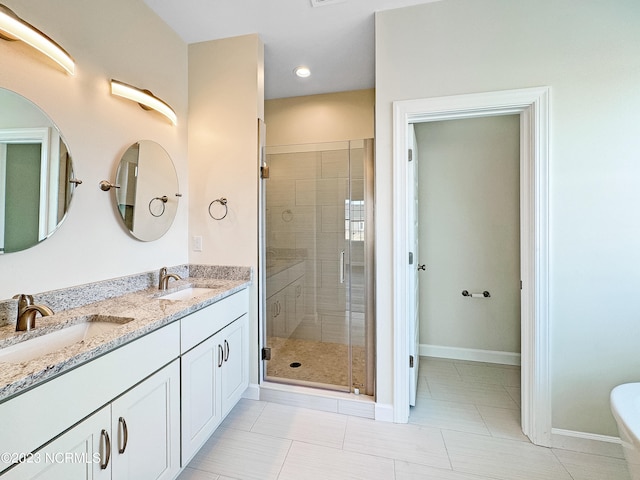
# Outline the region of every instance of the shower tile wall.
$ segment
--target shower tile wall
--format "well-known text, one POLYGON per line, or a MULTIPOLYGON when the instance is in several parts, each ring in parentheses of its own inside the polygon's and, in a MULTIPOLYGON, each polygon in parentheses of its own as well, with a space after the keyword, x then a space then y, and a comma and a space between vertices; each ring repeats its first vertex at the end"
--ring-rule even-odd
MULTIPOLYGON (((348 267, 350 262, 348 241, 345 237, 345 202, 349 197, 349 149, 315 152, 270 154, 267 159, 270 166, 270 178, 267 184, 267 208, 266 213, 267 229, 267 255, 272 255, 276 258, 293 254, 305 257, 304 296, 304 319, 289 337, 308 340, 349 344, 349 301, 347 291, 349 268, 346 269, 345 285, 340 283, 339 270, 339 253, 345 249, 345 261, 348 267)), ((354 261, 353 296, 352 301, 356 314, 352 321, 352 334, 358 332, 352 339, 353 345, 362 345, 364 329, 364 255, 363 242, 352 242, 351 253, 354 261)), ((363 180, 352 181, 352 198, 363 199, 363 180)), ((362 179, 364 173, 361 162, 352 162, 351 173, 362 179)))

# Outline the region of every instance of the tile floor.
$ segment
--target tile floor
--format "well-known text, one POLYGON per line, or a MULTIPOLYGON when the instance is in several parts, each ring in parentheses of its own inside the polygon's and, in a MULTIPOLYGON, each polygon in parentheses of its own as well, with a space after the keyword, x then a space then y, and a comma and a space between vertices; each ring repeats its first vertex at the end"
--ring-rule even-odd
MULTIPOLYGON (((299 380, 336 386, 349 391, 349 346, 345 344, 325 342, 293 338, 268 337, 267 344, 272 350, 271 360, 267 364, 267 376, 269 380, 277 381, 279 379, 299 380), (298 363, 299 367, 293 368, 289 366, 294 362, 298 363)), ((352 358, 351 364, 352 386, 357 386, 363 390, 366 376, 365 351, 364 347, 358 346, 352 346, 351 350, 352 358)))
POLYGON ((480 363, 422 358, 417 406, 412 408, 409 424, 395 424, 259 401, 242 400, 183 472, 178 480, 269 480, 343 480, 630 480, 626 465, 622 459, 535 446, 521 433, 519 425, 519 368, 480 363))

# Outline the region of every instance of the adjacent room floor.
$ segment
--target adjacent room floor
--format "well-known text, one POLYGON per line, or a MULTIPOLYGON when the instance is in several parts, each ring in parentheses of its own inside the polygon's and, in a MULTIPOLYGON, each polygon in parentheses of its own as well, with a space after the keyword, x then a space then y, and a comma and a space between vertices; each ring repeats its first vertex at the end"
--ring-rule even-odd
POLYGON ((626 465, 623 459, 534 446, 521 432, 519 424, 520 368, 482 363, 421 358, 417 406, 412 408, 409 424, 395 424, 259 401, 242 400, 183 472, 179 480, 269 480, 343 480, 594 480, 630 480, 626 465))

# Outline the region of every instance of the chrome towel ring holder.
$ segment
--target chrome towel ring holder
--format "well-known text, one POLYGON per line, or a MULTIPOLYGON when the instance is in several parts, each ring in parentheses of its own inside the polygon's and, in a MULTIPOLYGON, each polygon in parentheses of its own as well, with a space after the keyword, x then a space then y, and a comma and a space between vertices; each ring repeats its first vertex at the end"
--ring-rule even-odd
POLYGON ((210 216, 215 220, 221 220, 225 218, 227 216, 228 212, 227 198, 223 197, 221 197, 221 198, 213 200, 209 205, 208 210, 210 216), (212 206, 216 203, 219 203, 223 208, 224 206, 224 214, 221 216, 217 217, 213 215, 211 210, 212 206))
POLYGON ((152 198, 148 206, 150 214, 155 217, 159 217, 163 215, 165 211, 165 206, 169 198, 165 195, 166 196, 152 198), (156 208, 156 213, 152 207, 154 204, 154 202, 160 202, 156 208))

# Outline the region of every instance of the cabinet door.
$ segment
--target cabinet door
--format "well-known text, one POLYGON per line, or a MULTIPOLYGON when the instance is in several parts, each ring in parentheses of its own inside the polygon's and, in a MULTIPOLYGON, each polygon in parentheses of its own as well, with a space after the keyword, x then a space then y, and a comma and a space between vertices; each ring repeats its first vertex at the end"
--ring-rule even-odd
POLYGON ((211 337, 182 356, 181 363, 182 409, 182 465, 185 466, 219 424, 222 418, 220 400, 220 373, 224 358, 223 346, 219 340, 220 334, 211 337))
POLYGON ((50 480, 111 480, 111 461, 113 457, 113 443, 109 432, 101 430, 107 428, 110 422, 110 407, 107 406, 97 412, 39 450, 24 459, 24 463, 18 465, 1 476, 5 480, 23 480, 27 479, 50 480), (111 445, 110 457, 107 445, 110 441, 111 445))
POLYGON ((159 479, 172 480, 180 470, 180 376, 179 361, 176 360, 117 399, 112 404, 111 430, 113 435, 112 442, 112 463, 113 479, 152 480, 159 479))
POLYGON ((267 299, 266 307, 267 309, 267 336, 272 337, 270 336, 286 338, 287 337, 286 324, 286 299, 285 290, 282 290, 267 299))
POLYGON ((304 305, 303 284, 304 278, 301 277, 287 286, 286 291, 286 323, 287 337, 292 336, 295 330, 302 321, 304 314, 304 305))
POLYGON ((248 338, 249 334, 248 329, 248 316, 246 314, 222 330, 223 340, 224 363, 221 369, 222 405, 222 412, 223 418, 239 400, 246 389, 248 385, 248 338))

